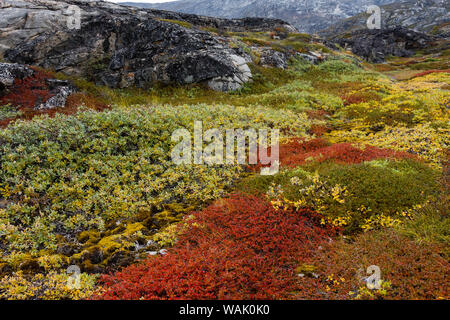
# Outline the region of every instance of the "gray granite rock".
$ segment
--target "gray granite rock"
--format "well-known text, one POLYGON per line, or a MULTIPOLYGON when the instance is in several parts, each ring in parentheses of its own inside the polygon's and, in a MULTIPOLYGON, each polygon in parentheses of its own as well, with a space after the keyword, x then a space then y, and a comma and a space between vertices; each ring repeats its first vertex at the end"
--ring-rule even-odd
MULTIPOLYGON (((76 88, 68 81, 64 81, 55 79, 46 79, 46 84, 48 87, 49 93, 53 96, 46 101, 35 106, 34 110, 46 110, 65 106, 67 98, 70 94, 76 92, 76 88)), ((20 80, 25 79, 34 75, 36 71, 25 65, 14 63, 0 63, 0 96, 8 93, 13 86, 16 80, 20 80)))
MULTIPOLYGON (((82 76, 99 84, 117 88, 133 86, 145 87, 157 82, 168 84, 208 83, 214 90, 226 91, 237 90, 252 78, 247 57, 230 47, 229 43, 199 28, 170 21, 176 19, 198 26, 213 26, 228 30, 239 30, 244 27, 253 30, 267 30, 283 24, 287 29, 289 25, 280 20, 255 18, 239 20, 218 19, 127 7, 108 2, 80 0, 53 1, 47 0, 3 0, 3 5, 0 9, 1 18, 0 27, 0 53, 7 61, 38 66, 71 75, 82 76), (80 28, 71 28, 71 16, 68 10, 72 5, 80 9, 80 28)), ((285 65, 277 60, 276 65, 285 65)))
POLYGON ((23 65, 17 64, 4 63, 0 63, 0 91, 2 91, 13 85, 16 79, 22 79, 30 76, 33 74, 33 70, 23 65))

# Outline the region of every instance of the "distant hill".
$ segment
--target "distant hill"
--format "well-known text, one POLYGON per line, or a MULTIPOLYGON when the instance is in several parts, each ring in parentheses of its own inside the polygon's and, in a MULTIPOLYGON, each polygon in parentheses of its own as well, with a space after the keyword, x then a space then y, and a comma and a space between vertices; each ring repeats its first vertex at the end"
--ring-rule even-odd
POLYGON ((365 11, 369 5, 381 5, 392 3, 394 0, 180 0, 174 2, 150 4, 135 2, 125 2, 121 4, 131 5, 146 8, 153 8, 201 15, 231 18, 256 17, 263 17, 278 18, 289 22, 296 27, 299 31, 309 33, 314 33, 327 28, 337 23, 343 19, 351 17, 365 11))
MULTIPOLYGON (((448 37, 450 36, 450 1, 444 0, 413 0, 409 1, 396 3, 381 6, 382 12, 382 29, 400 27, 405 27, 417 31, 448 37)), ((329 38, 344 33, 366 28, 366 22, 368 17, 367 13, 363 13, 341 21, 318 33, 327 38, 329 38)))

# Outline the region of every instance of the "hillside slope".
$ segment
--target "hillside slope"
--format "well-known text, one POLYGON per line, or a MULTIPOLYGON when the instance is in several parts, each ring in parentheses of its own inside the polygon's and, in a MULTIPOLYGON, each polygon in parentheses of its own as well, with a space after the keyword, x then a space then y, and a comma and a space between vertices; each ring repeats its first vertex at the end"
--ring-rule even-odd
POLYGON ((260 18, 237 20, 218 19, 150 10, 142 10, 101 1, 49 1, 45 0, 33 1, 19 0, 15 1, 5 0, 0 10, 0 56, 11 62, 30 64, 70 75, 82 76, 103 85, 122 88, 132 86, 145 87, 155 82, 184 84, 189 83, 208 82, 211 87, 220 90, 237 90, 252 78, 244 53, 232 47, 227 39, 205 31, 205 27, 230 31, 267 31, 279 28, 288 31, 294 31, 293 27, 281 20, 260 18), (79 28, 69 28, 67 11, 70 5, 79 6, 81 19, 79 28))
POLYGON ((315 33, 332 25, 345 18, 351 17, 359 13, 364 12, 369 5, 381 5, 393 2, 393 0, 282 0, 229 0, 225 1, 219 0, 181 0, 167 3, 152 4, 135 2, 123 2, 123 4, 174 11, 197 14, 201 15, 231 18, 254 17, 266 17, 282 19, 291 23, 301 32, 310 33, 315 33))
MULTIPOLYGON (((386 28, 405 27, 417 31, 429 33, 446 37, 450 37, 450 2, 443 0, 409 0, 411 1, 399 2, 381 6, 382 28, 386 28)), ((368 29, 366 24, 369 14, 363 13, 353 17, 337 22, 325 30, 318 33, 325 37, 332 37, 340 34, 362 29, 368 29)))

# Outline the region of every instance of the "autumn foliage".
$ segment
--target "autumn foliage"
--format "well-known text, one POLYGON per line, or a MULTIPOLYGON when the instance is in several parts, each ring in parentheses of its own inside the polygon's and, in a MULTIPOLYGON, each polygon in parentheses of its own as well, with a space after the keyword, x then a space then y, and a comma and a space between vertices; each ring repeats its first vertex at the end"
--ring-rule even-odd
POLYGON ((13 88, 7 94, 0 98, 0 105, 10 104, 14 106, 25 108, 34 108, 37 104, 46 102, 52 96, 49 91, 49 87, 45 80, 53 77, 51 74, 34 68, 34 72, 32 76, 21 79, 15 79, 13 88))
POLYGON ((299 262, 311 256, 314 251, 335 233, 330 227, 320 227, 320 215, 308 209, 292 210, 275 210, 270 203, 253 196, 236 194, 227 199, 218 201, 202 211, 194 214, 193 219, 189 220, 187 230, 181 235, 177 244, 164 256, 150 257, 143 263, 131 266, 120 272, 103 278, 105 291, 98 299, 267 299, 286 298, 288 293, 296 286, 294 271, 299 262))
POLYGON ((333 161, 344 164, 355 164, 367 161, 382 159, 402 159, 415 158, 412 154, 387 149, 383 149, 367 145, 363 148, 359 148, 354 146, 350 143, 331 144, 327 141, 319 138, 306 141, 299 139, 294 139, 287 143, 280 146, 280 165, 287 167, 293 167, 305 164, 309 161, 315 161, 320 162, 329 161, 333 161))
POLYGON ((449 73, 450 71, 450 69, 447 69, 443 70, 429 70, 419 73, 416 74, 412 77, 414 78, 421 77, 429 74, 436 73, 449 73))
POLYGON ((0 96, 0 106, 5 105, 10 105, 21 111, 20 116, 0 120, 0 127, 5 127, 10 123, 18 118, 26 120, 31 120, 35 115, 46 114, 53 116, 57 113, 61 113, 69 115, 77 112, 80 105, 84 105, 90 108, 98 111, 102 111, 110 107, 91 94, 80 93, 71 94, 67 99, 65 107, 54 108, 45 110, 35 110, 35 106, 45 102, 53 96, 46 80, 55 78, 54 74, 35 67, 31 67, 34 72, 32 76, 21 79, 16 79, 13 86, 6 92, 0 96))
POLYGON ((357 296, 361 299, 448 299, 450 295, 450 287, 448 283, 448 276, 450 269, 448 258, 444 253, 445 249, 441 244, 419 242, 398 234, 392 230, 387 229, 379 232, 370 232, 359 235, 352 243, 342 239, 328 243, 324 247, 309 263, 320 267, 321 274, 328 276, 345 279, 345 281, 323 281, 319 284, 328 299, 346 299, 357 296), (366 270, 369 265, 378 265, 381 271, 381 280, 390 282, 386 292, 381 296, 376 291, 366 290, 365 285, 358 277, 362 276, 367 277, 366 270))

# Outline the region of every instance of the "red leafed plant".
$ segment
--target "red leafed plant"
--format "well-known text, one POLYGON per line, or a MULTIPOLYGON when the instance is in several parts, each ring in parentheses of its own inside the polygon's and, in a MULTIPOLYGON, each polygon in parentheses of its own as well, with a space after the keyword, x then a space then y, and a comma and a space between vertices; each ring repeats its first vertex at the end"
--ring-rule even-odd
MULTIPOLYGON (((380 159, 395 159, 416 158, 411 154, 387 149, 383 149, 367 145, 362 149, 356 147, 349 143, 331 144, 323 139, 319 138, 306 141, 299 139, 295 139, 286 144, 281 145, 279 150, 280 164, 287 167, 293 167, 307 163, 309 161, 323 162, 332 160, 339 163, 348 164, 353 164, 380 159)), ((252 167, 252 170, 259 170, 260 165, 252 167)))
POLYGON ((56 108, 45 110, 34 110, 35 106, 45 102, 53 96, 50 92, 50 88, 46 81, 48 79, 54 79, 55 75, 50 72, 34 67, 30 67, 34 72, 32 76, 22 79, 16 79, 13 86, 0 97, 0 106, 5 105, 10 105, 15 107, 22 112, 18 117, 4 119, 0 121, 0 128, 5 127, 16 119, 31 120, 35 115, 46 114, 53 116, 57 113, 72 114, 76 113, 80 105, 85 105, 92 109, 100 111, 110 108, 109 106, 99 99, 91 94, 79 93, 71 94, 67 99, 65 107, 56 108))
POLYGON ((113 275, 103 276, 103 280, 105 291, 93 299, 267 299, 286 298, 296 286, 294 271, 298 263, 312 256, 313 252, 335 234, 335 229, 320 226, 320 215, 308 209, 298 209, 275 210, 270 203, 257 197, 234 193, 230 198, 218 201, 202 211, 194 214, 187 227, 175 246, 169 250, 167 255, 148 258, 145 262, 131 266, 113 275))
MULTIPOLYGON (((328 276, 332 275, 337 279, 342 278, 346 280, 335 283, 328 281, 322 281, 314 283, 326 294, 325 298, 332 299, 348 299, 360 293, 362 299, 446 299, 450 298, 450 286, 448 282, 448 276, 450 272, 450 265, 445 246, 437 243, 420 242, 400 234, 391 229, 378 230, 358 235, 352 242, 341 239, 328 243, 307 263, 320 267, 321 274, 328 276), (366 268, 372 265, 379 266, 381 273, 381 280, 390 282, 383 296, 377 290, 371 292, 372 296, 360 292, 366 285, 358 278, 362 276, 367 277, 366 268)), ((372 290, 364 290, 368 293, 372 290)))
POLYGON ((46 82, 46 79, 53 78, 51 74, 34 68, 34 73, 32 76, 21 79, 15 79, 13 88, 6 95, 0 98, 0 105, 12 104, 10 105, 26 108, 34 108, 37 104, 45 102, 52 96, 49 92, 49 88, 46 82))
POLYGON ((434 73, 450 73, 450 69, 447 69, 443 70, 429 70, 419 73, 415 74, 412 78, 422 77, 423 76, 434 73))

